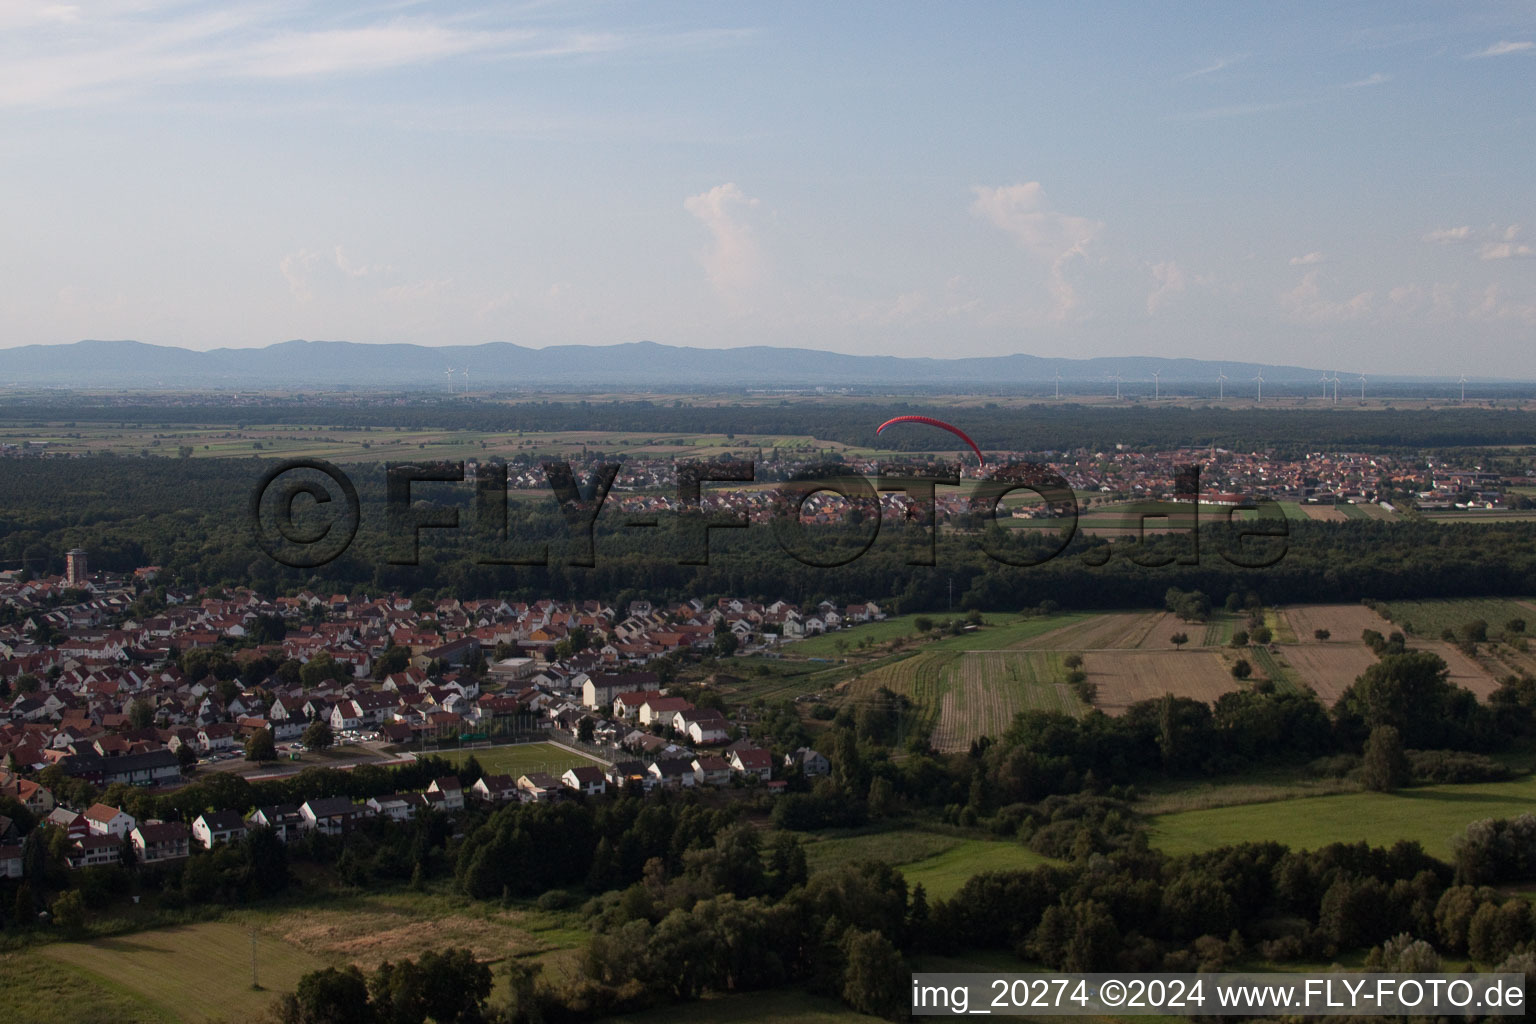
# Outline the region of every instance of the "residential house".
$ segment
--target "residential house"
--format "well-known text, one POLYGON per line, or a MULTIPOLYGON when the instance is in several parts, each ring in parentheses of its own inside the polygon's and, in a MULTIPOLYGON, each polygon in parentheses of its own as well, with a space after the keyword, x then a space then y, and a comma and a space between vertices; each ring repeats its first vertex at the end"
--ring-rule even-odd
POLYGON ((561 780, 567 787, 590 796, 600 795, 606 792, 606 781, 603 770, 594 764, 570 768, 562 775, 561 780))
POLYGON ((727 759, 734 771, 743 775, 755 776, 765 782, 772 778, 772 754, 768 751, 753 747, 738 747, 728 752, 727 759))
POLYGON ((179 822, 155 822, 140 825, 131 832, 131 839, 141 863, 146 865, 183 859, 189 856, 189 833, 187 827, 179 822))
POLYGON ((518 799, 518 781, 509 775, 484 775, 470 789, 470 793, 474 799, 496 806, 518 799))
POLYGON ((613 702, 618 695, 647 690, 657 684, 658 676, 649 670, 615 674, 582 674, 581 687, 584 706, 594 710, 604 707, 613 702))
POLYGON ((648 726, 657 721, 668 721, 678 712, 692 710, 694 705, 682 697, 660 697, 645 701, 639 708, 639 720, 642 725, 648 726))
POLYGON ((694 708, 674 713, 672 725, 677 731, 687 737, 694 744, 702 745, 725 742, 728 738, 729 722, 720 711, 713 709, 703 709, 694 708))
POLYGON ((209 812, 199 815, 192 824, 192 836, 206 849, 212 849, 214 845, 236 842, 243 838, 247 831, 247 825, 238 812, 227 810, 214 812, 209 812))
POLYGON ((300 829, 304 827, 304 817, 298 805, 290 804, 278 804, 258 808, 247 821, 248 827, 255 828, 270 828, 280 840, 285 842, 298 836, 300 829))
POLYGON ((19 776, 0 783, 0 796, 12 796, 37 817, 43 817, 55 808, 55 800, 50 790, 39 783, 19 776))
POLYGON ((691 761, 678 758, 663 758, 651 762, 647 771, 655 780, 654 784, 670 788, 691 788, 696 784, 696 778, 691 761))
POLYGON ((353 803, 348 797, 340 796, 307 801, 298 808, 302 819, 301 827, 307 830, 315 830, 327 835, 336 836, 342 835, 370 814, 367 807, 353 803))
POLYGON ((199 749, 204 753, 220 753, 229 752, 235 749, 235 725, 221 722, 207 725, 197 732, 197 742, 199 749))
POLYGON ((621 718, 633 718, 638 715, 641 707, 648 701, 661 699, 664 695, 659 690, 642 690, 617 694, 613 699, 614 714, 621 718))
POLYGON ((416 793, 393 794, 373 797, 366 802, 366 806, 377 815, 397 821, 411 820, 422 810, 429 806, 428 801, 422 794, 416 793))
POLYGON ((549 774, 541 772, 533 772, 519 777, 517 785, 522 800, 530 802, 545 802, 555 799, 563 787, 563 783, 549 774))
POLYGON ((100 803, 95 803, 83 813, 90 832, 94 835, 108 835, 120 840, 129 834, 137 824, 134 817, 121 809, 100 803))
POLYGON ((455 775, 432 780, 427 790, 428 795, 436 794, 441 802, 437 805, 442 809, 448 811, 464 810, 464 793, 459 779, 455 775))
POLYGON ((646 791, 656 784, 657 779, 650 775, 644 762, 633 760, 622 760, 616 762, 608 768, 605 774, 610 785, 621 790, 630 783, 639 783, 646 791))
POLYGON ((724 759, 715 755, 701 755, 693 759, 691 764, 696 784, 714 786, 728 784, 732 771, 730 764, 724 759))
POLYGON ((798 766, 804 776, 809 777, 828 774, 830 770, 830 764, 825 757, 812 749, 801 747, 785 757, 785 768, 792 768, 798 766))
POLYGON ((66 855, 69 865, 74 868, 119 864, 122 859, 123 837, 93 833, 78 839, 66 855))

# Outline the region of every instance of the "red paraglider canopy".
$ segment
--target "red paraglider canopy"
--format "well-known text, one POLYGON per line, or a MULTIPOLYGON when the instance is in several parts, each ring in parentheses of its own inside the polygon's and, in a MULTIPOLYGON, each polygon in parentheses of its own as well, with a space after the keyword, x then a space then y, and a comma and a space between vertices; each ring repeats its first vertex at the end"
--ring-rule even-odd
POLYGON ((965 433, 956 427, 948 423, 937 419, 919 415, 905 415, 892 418, 881 424, 876 431, 877 435, 893 424, 907 422, 917 422, 940 428, 949 432, 963 440, 978 456, 979 464, 984 464, 984 457, 981 451, 974 441, 965 433))

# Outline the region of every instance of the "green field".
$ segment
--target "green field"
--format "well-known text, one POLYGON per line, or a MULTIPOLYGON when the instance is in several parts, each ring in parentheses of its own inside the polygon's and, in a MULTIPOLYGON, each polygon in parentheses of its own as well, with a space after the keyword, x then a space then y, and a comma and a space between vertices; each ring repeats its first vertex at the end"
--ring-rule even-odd
MULTIPOLYGON (((256 1019, 266 1011, 276 992, 291 991, 303 974, 323 964, 301 949, 259 932, 256 941, 258 977, 263 988, 259 991, 251 988, 251 931, 228 921, 167 928, 82 943, 55 943, 29 955, 54 963, 64 974, 81 977, 86 984, 110 992, 127 1013, 123 1020, 210 1022, 214 1021, 241 1022, 256 1019)), ((45 1012, 43 1006, 35 1005, 18 1016, 6 1016, 6 1021, 51 1020, 49 1016, 26 1017, 45 1012)))
POLYGON ((882 860, 900 868, 910 888, 922 883, 929 898, 946 898, 954 894, 973 875, 987 871, 1031 868, 1051 861, 1015 841, 977 839, 907 828, 852 836, 814 839, 806 843, 807 864, 814 872, 862 860, 882 860))
POLYGON ((1497 637, 1505 634, 1505 624, 1512 619, 1524 619, 1536 631, 1536 609, 1515 599, 1495 598, 1466 598, 1428 601, 1394 601, 1386 603, 1393 623, 1407 632, 1429 639, 1439 639, 1444 630, 1450 629, 1460 634, 1462 625, 1472 620, 1481 619, 1487 624, 1489 637, 1497 637))
POLYGON ((875 698, 882 687, 909 698, 913 706, 900 722, 903 736, 924 735, 940 750, 964 749, 974 738, 1002 735, 1020 711, 1044 710, 1079 716, 1088 709, 1063 682, 1066 672, 1060 651, 961 651, 930 648, 910 657, 896 660, 857 676, 839 699, 854 708, 875 698))
MULTIPOLYGON (((982 628, 972 632, 949 636, 924 644, 924 650, 983 649, 1007 647, 1060 627, 1091 617, 1093 613, 1074 612, 1043 616, 1015 616, 996 614, 984 616, 982 628)), ((858 645, 866 639, 875 644, 917 636, 916 615, 905 615, 784 644, 782 649, 787 658, 808 657, 839 657, 857 652, 858 645)), ((928 613, 923 616, 937 624, 961 614, 928 613)))
POLYGON ((789 657, 835 657, 856 649, 861 642, 876 644, 916 636, 918 632, 915 623, 916 615, 892 616, 882 621, 868 623, 806 639, 784 643, 782 650, 789 657))
POLYGON ((1271 654, 1265 647, 1249 647, 1243 654, 1250 659, 1259 672, 1274 682, 1277 692, 1300 692, 1301 686, 1294 674, 1278 655, 1271 654))
POLYGON ((170 1024, 179 1019, 137 998, 115 982, 88 974, 64 962, 35 951, 0 954, 0 1019, 11 1024, 170 1024))
POLYGON ((1417 840, 1433 856, 1450 859, 1453 839, 1472 821, 1493 817, 1509 817, 1529 812, 1536 803, 1536 775, 1508 782, 1422 787, 1389 794, 1365 792, 1179 812, 1151 818, 1151 843, 1173 854, 1203 851, 1246 841, 1277 841, 1299 849, 1315 848, 1335 842, 1365 841, 1378 846, 1389 846, 1401 839, 1417 840))
POLYGON ((592 759, 550 743, 530 743, 514 745, 467 749, 460 751, 445 751, 440 755, 457 765, 473 755, 486 773, 511 775, 514 779, 530 772, 544 772, 558 776, 569 768, 599 763, 592 759))
POLYGON ((386 427, 340 427, 295 423, 194 425, 45 422, 0 421, 0 442, 37 445, 66 456, 106 451, 121 455, 178 458, 182 447, 191 448, 190 457, 309 457, 341 462, 371 461, 428 455, 436 460, 526 455, 575 455, 583 451, 642 458, 696 457, 700 458, 753 457, 760 447, 796 456, 814 455, 818 451, 836 451, 859 457, 874 454, 875 450, 805 435, 737 434, 619 431, 490 432, 454 429, 397 429, 386 427))
MULTIPOLYGON (((532 958, 554 979, 571 975, 577 950, 589 935, 568 913, 473 902, 448 892, 395 890, 386 892, 313 894, 274 906, 227 912, 222 920, 166 927, 81 942, 57 942, 0 957, 0 1022, 23 1024, 125 1023, 130 1024, 234 1024, 262 1020, 275 994, 293 990, 302 974, 327 966, 354 963, 369 972, 385 959, 415 958, 427 951, 455 946, 470 948, 480 960, 495 963, 509 956, 532 958), (251 987, 252 937, 254 933, 260 991, 251 987)), ((505 998, 505 976, 497 972, 492 1002, 505 998)))
POLYGON ((1089 612, 1069 612, 1056 614, 1015 618, 1012 622, 997 616, 987 619, 988 624, 973 632, 945 637, 926 646, 924 650, 955 650, 966 651, 1003 649, 1012 647, 1056 629, 1095 617, 1099 613, 1089 612))

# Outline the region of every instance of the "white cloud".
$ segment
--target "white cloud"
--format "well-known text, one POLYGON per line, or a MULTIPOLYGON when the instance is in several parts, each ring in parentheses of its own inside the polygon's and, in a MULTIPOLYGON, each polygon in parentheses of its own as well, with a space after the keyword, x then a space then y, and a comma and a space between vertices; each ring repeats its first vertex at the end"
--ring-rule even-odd
POLYGON ((1219 58, 1209 64, 1179 76, 1180 80, 1186 80, 1205 76, 1219 72, 1245 59, 1247 54, 1240 54, 1232 56, 1219 58))
POLYGON ((1456 227, 1432 230, 1422 237, 1425 242, 1440 244, 1450 244, 1468 241, 1471 236, 1471 226, 1464 225, 1456 227))
POLYGON ((761 273, 761 257, 754 235, 741 213, 757 206, 759 201, 745 195, 735 183, 729 182, 685 199, 683 205, 685 210, 701 222, 710 232, 714 244, 703 260, 707 277, 718 292, 728 294, 738 294, 757 283, 761 273))
POLYGON ((1385 83, 1391 80, 1391 75, 1378 72, 1370 75, 1365 78, 1347 83, 1342 87, 1347 88, 1358 88, 1371 87, 1385 83))
POLYGON ((727 30, 624 34, 555 27, 537 19, 510 24, 500 15, 390 17, 350 28, 306 27, 300 23, 318 10, 284 4, 229 5, 227 9, 200 10, 175 4, 134 3, 82 13, 75 7, 56 7, 17 13, 0 0, 0 50, 0 106, 45 106, 117 100, 150 89, 232 80, 309 79, 327 76, 366 74, 472 57, 527 60, 584 56, 636 49, 678 49, 730 43, 746 33, 727 30))
POLYGON ((1509 241, 1484 243, 1479 249, 1479 258, 1485 261, 1531 258, 1536 252, 1530 246, 1509 241))
POLYGON ((296 252, 285 255, 279 263, 279 270, 288 283, 291 292, 296 299, 306 302, 313 298, 313 291, 310 285, 310 276, 322 260, 321 254, 307 249, 302 249, 296 252))
POLYGON ((1293 257, 1288 261, 1291 266, 1302 266, 1318 264, 1323 262, 1325 258, 1322 252, 1314 251, 1301 256, 1293 257))
POLYGON ((1512 41, 1503 40, 1480 51, 1466 55, 1470 58, 1485 58, 1526 52, 1536 49, 1536 42, 1530 41, 1512 41))
POLYGON ((1307 273, 1294 289, 1280 295, 1281 303, 1294 318, 1302 321, 1321 324, 1350 322, 1370 316, 1373 311, 1373 293, 1368 291, 1359 293, 1349 299, 1340 301, 1326 298, 1319 283, 1319 272, 1315 270, 1307 273))
POLYGON ((1174 261, 1166 261, 1150 265, 1149 270, 1157 285, 1147 296, 1146 307, 1148 314, 1155 314, 1177 295, 1185 291, 1187 284, 1186 276, 1182 268, 1174 261))
POLYGON ((1493 261, 1528 258, 1536 254, 1530 246, 1519 242, 1521 227, 1518 223, 1505 226, 1491 225, 1484 229, 1475 230, 1468 226, 1433 230, 1422 237, 1425 242, 1448 244, 1477 242, 1477 252, 1480 260, 1493 261))
POLYGON ((1078 293, 1066 274, 1070 264, 1087 256, 1089 249, 1102 233, 1105 226, 1101 221, 1052 211, 1046 208, 1043 190, 1039 182, 996 187, 973 186, 975 197, 971 211, 1010 235, 1034 258, 1050 263, 1048 284, 1055 301, 1055 318, 1066 319, 1079 305, 1078 293))

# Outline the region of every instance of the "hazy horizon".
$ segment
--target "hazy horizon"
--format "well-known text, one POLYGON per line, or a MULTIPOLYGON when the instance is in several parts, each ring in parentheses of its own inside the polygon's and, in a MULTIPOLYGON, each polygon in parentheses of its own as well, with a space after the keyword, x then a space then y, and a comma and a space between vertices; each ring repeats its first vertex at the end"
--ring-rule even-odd
POLYGON ((1536 54, 1536 8, 1501 5, 1372 4, 1301 9, 981 6, 621 5, 252 4, 235 10, 156 0, 92 6, 0 4, 0 162, 8 176, 0 348, 117 338, 197 350, 262 347, 297 338, 436 346, 505 341, 533 348, 647 341, 693 348, 793 347, 857 355, 1155 357, 1371 368, 1387 374, 1536 378, 1529 83, 1536 54))

